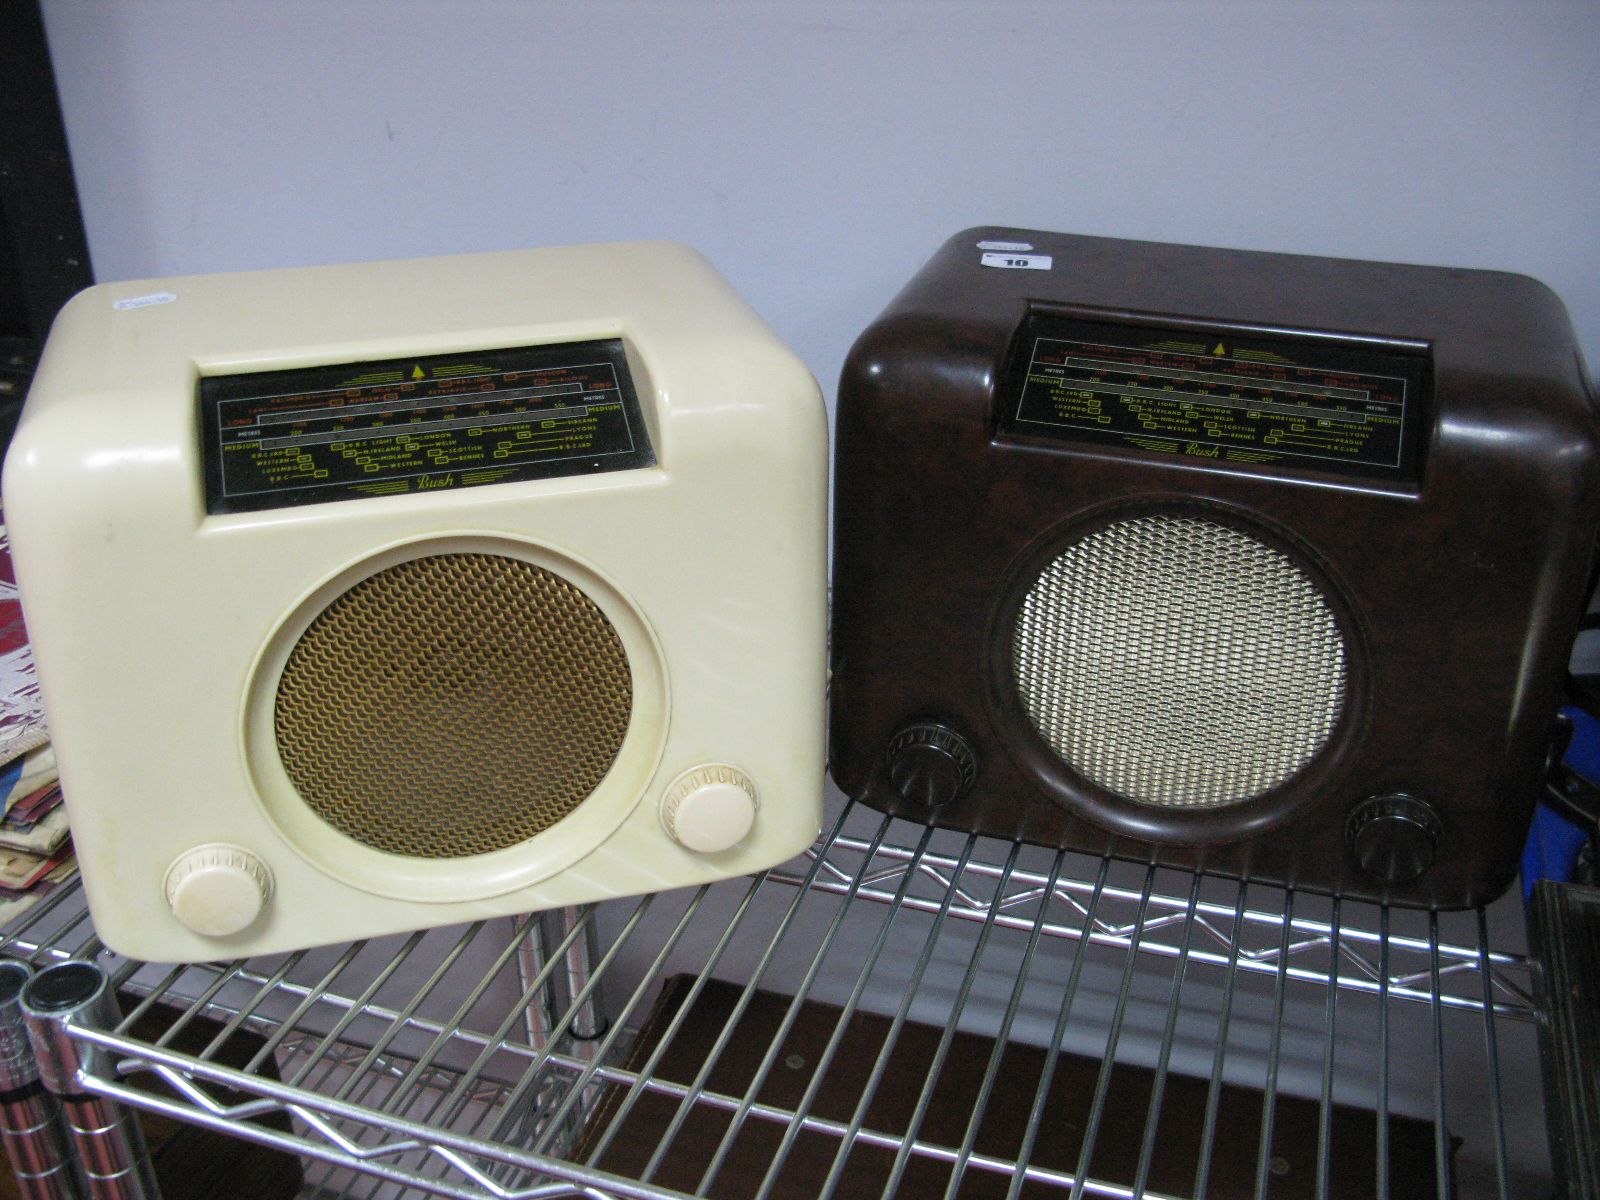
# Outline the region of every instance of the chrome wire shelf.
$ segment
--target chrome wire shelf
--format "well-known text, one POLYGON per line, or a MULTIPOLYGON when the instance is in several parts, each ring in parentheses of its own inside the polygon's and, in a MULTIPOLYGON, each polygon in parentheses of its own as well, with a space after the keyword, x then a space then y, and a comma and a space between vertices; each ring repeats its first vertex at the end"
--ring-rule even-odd
POLYGON ((1285 961, 1290 979, 1472 1010, 1491 1004, 1498 1014, 1531 1019, 1534 1010, 1526 957, 1488 949, 1487 930, 1464 925, 1458 914, 1427 914, 1425 932, 1411 935, 1383 931, 1392 914, 1375 906, 1361 906, 1377 916, 1377 929, 1351 926, 1340 920, 1337 901, 1320 902, 1332 915, 1327 919, 1289 917, 1289 940, 1283 940, 1284 908, 1248 909, 1240 902, 1232 905, 1154 894, 1107 885, 1096 880, 1098 861, 1085 863, 1085 879, 1013 869, 1004 894, 985 890, 1004 870, 994 864, 968 861, 962 869, 954 858, 840 836, 808 853, 812 860, 827 851, 821 875, 813 880, 779 870, 772 875, 778 881, 844 894, 891 905, 898 901, 890 886, 909 871, 925 878, 927 896, 904 895, 897 903, 928 912, 939 910, 946 891, 953 897, 945 916, 982 923, 992 918, 997 926, 1028 932, 1036 918, 1013 915, 1049 895, 1055 913, 1040 913, 1042 935, 1090 942, 1248 972, 1276 975, 1285 961), (1460 943, 1442 940, 1441 919, 1468 939, 1460 943), (1313 962, 1334 946, 1337 971, 1313 962))
POLYGON ((1517 1196, 1549 1192, 1530 980, 1514 898, 1488 912, 1421 914, 929 831, 846 803, 808 856, 758 877, 627 901, 238 962, 164 967, 121 959, 98 944, 76 888, 53 896, 6 932, 0 953, 41 965, 72 958, 100 963, 125 999, 121 1026, 72 1031, 110 1064, 87 1083, 94 1093, 290 1152, 309 1162, 307 1196, 480 1198, 746 1196, 1517 1196), (201 1052, 177 1050, 178 1033, 201 1017, 222 1025, 201 1052), (251 1061, 227 1066, 217 1052, 236 1029, 258 1036, 251 1061), (159 1005, 174 1013, 159 1037, 130 1032, 159 1005), (248 1122, 269 1113, 289 1114, 274 1127, 248 1122))

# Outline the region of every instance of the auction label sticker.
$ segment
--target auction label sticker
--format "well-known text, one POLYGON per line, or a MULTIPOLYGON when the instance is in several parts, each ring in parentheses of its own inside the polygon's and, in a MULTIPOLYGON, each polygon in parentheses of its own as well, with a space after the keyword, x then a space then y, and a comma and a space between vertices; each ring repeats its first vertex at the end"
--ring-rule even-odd
POLYGON ((984 252, 980 258, 981 266, 1005 269, 1038 270, 1052 270, 1053 258, 1049 255, 1007 253, 1005 252, 984 252))

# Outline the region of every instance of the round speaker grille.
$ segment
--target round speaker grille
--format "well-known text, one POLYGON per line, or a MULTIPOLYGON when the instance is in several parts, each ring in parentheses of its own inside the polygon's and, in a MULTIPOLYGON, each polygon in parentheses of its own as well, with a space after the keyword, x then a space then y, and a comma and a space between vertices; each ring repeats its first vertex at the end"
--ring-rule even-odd
POLYGON ((583 802, 609 770, 628 730, 633 685, 626 652, 612 623, 586 594, 556 574, 532 563, 493 554, 460 553, 418 558, 387 568, 349 588, 315 617, 290 654, 278 684, 274 715, 275 738, 281 761, 304 803, 338 830, 367 845, 397 855, 434 859, 483 854, 515 845, 551 827, 583 802))
POLYGON ((1013 648, 1014 676, 1026 714, 1055 753, 1079 775, 1127 801, 1172 808, 1214 808, 1251 800, 1288 781, 1326 746, 1345 704, 1348 648, 1322 587, 1286 554, 1230 526, 1187 515, 1148 515, 1100 527, 1071 545, 1041 573, 1021 603, 1013 648))

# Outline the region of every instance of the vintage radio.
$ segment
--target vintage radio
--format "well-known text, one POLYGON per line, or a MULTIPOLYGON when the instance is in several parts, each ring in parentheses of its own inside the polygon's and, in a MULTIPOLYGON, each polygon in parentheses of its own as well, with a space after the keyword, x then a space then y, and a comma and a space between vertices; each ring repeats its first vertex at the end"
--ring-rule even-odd
POLYGON ((819 829, 824 723, 827 417, 809 372, 694 251, 668 244, 621 244, 102 285, 77 296, 57 320, 5 468, 5 514, 90 907, 103 940, 127 955, 173 961, 233 957, 709 881, 765 867, 803 850, 819 829))
POLYGON ((953 237, 857 342, 844 368, 837 413, 831 767, 839 786, 881 809, 941 826, 1394 903, 1463 907, 1496 895, 1513 874, 1540 782, 1550 724, 1587 581, 1597 517, 1596 415, 1564 307, 1543 285, 1519 276, 983 228, 953 237))

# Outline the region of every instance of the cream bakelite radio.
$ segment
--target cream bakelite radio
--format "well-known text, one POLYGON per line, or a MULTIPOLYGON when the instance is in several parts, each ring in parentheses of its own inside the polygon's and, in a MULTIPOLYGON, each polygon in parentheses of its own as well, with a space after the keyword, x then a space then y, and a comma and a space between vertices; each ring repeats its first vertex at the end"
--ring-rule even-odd
POLYGON ((806 369, 699 255, 681 246, 648 242, 101 285, 78 296, 57 320, 5 468, 5 514, 87 894, 100 936, 123 954, 167 962, 275 951, 700 883, 764 868, 800 852, 818 832, 823 771, 827 432, 822 398, 806 369))

